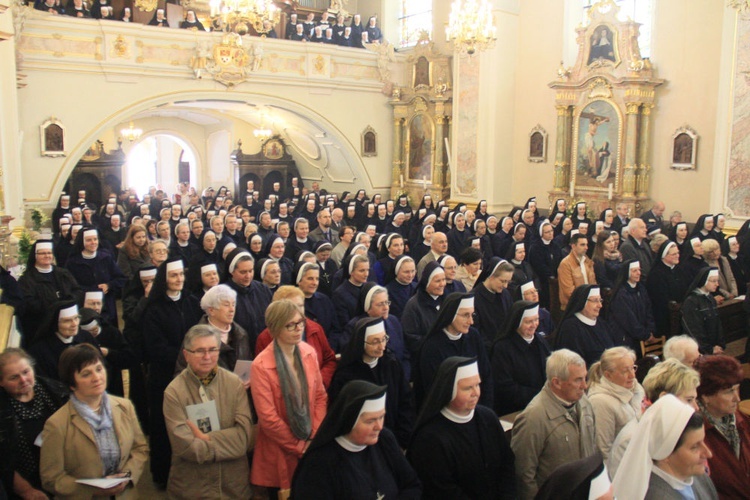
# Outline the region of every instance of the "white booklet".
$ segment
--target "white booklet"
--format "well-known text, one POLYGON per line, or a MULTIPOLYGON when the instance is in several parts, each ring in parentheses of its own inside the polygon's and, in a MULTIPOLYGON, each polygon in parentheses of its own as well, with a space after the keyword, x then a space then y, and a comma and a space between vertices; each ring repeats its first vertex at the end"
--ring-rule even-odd
POLYGON ((122 478, 103 478, 81 479, 77 479, 75 483, 78 483, 95 487, 102 489, 106 489, 114 487, 122 483, 130 481, 130 477, 124 477, 122 478))
POLYGON ((214 400, 203 403, 186 406, 187 418, 194 423, 202 432, 207 434, 213 431, 221 431, 217 408, 214 400))
POLYGON ((234 373, 245 383, 250 380, 251 372, 252 360, 237 360, 234 369, 234 373))

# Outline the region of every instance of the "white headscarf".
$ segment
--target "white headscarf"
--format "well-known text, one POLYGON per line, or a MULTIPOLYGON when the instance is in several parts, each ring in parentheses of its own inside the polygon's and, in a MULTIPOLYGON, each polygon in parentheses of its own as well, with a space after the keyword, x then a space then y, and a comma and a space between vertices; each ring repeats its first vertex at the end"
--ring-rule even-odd
POLYGON ((691 416, 695 413, 694 409, 683 402, 673 395, 668 394, 659 398, 644 414, 639 422, 615 475, 613 482, 613 490, 615 498, 630 499, 643 499, 648 489, 653 461, 662 460, 671 455, 691 416))

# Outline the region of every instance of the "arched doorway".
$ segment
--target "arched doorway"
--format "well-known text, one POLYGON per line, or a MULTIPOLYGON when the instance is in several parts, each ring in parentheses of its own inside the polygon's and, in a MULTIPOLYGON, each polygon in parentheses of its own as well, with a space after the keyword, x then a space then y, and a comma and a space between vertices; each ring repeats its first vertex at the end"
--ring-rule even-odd
POLYGON ((143 138, 133 146, 127 156, 127 160, 123 167, 123 177, 125 187, 134 188, 139 195, 147 193, 150 186, 162 186, 170 193, 175 193, 175 186, 181 182, 186 182, 191 185, 196 185, 198 168, 195 151, 186 141, 170 132, 158 132, 143 138))

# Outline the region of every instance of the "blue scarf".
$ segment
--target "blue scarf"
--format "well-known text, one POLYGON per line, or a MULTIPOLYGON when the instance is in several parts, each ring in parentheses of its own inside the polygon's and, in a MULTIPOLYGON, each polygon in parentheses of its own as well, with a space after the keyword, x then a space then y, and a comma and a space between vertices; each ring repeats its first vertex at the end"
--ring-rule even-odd
POLYGON ((102 397, 101 406, 101 411, 97 413, 86 404, 77 399, 74 394, 71 395, 70 400, 78 414, 89 424, 93 432, 99 453, 101 459, 104 465, 103 477, 118 472, 120 457, 120 449, 116 434, 113 425, 110 400, 108 396, 105 392, 102 397))

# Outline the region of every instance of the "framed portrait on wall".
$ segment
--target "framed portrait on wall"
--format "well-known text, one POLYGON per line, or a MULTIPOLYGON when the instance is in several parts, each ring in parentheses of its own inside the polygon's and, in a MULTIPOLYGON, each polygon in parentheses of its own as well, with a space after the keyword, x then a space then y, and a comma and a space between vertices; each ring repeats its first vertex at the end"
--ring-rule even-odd
POLYGON ((528 161, 535 163, 542 163, 546 162, 547 148, 547 141, 548 135, 545 129, 540 125, 538 125, 533 128, 529 134, 529 146, 528 161))
POLYGON ((364 157, 373 157, 377 156, 377 134, 372 127, 368 126, 361 134, 361 155, 364 157))
POLYGON ((620 148, 623 124, 620 109, 607 99, 595 99, 574 115, 575 124, 573 148, 571 162, 575 178, 575 186, 583 188, 606 189, 611 182, 616 185, 621 159, 620 148))
POLYGON ((425 179, 429 182, 432 182, 433 151, 434 149, 434 134, 435 128, 432 120, 427 114, 419 113, 412 117, 407 128, 408 159, 407 171, 409 180, 416 180, 421 181, 425 179))
POLYGON ((591 33, 589 40, 587 66, 618 65, 620 61, 618 48, 617 31, 614 27, 607 24, 599 24, 591 33))
POLYGON ((55 157, 66 156, 65 145, 65 128, 62 122, 53 117, 43 123, 40 127, 41 153, 42 156, 55 157))
POLYGON ((696 168, 697 146, 698 134, 690 127, 686 125, 677 129, 672 137, 673 146, 672 151, 671 168, 679 170, 691 170, 696 168))

